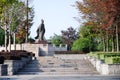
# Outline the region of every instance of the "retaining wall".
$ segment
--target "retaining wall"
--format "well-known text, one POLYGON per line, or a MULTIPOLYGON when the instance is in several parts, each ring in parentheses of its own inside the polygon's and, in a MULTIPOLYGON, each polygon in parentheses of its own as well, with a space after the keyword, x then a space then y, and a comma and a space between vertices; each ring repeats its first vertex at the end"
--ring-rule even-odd
POLYGON ((7 75, 7 71, 8 65, 6 64, 0 64, 0 76, 6 76, 7 75))
POLYGON ((14 75, 15 74, 25 66, 32 60, 32 57, 30 56, 28 57, 22 57, 21 60, 5 60, 3 65, 2 63, 0 66, 0 70, 1 74, 0 73, 1 77, 3 75, 14 75))
POLYGON ((91 57, 86 58, 89 59, 89 60, 100 74, 105 75, 120 75, 120 64, 106 64, 101 60, 96 60, 98 59, 91 57))

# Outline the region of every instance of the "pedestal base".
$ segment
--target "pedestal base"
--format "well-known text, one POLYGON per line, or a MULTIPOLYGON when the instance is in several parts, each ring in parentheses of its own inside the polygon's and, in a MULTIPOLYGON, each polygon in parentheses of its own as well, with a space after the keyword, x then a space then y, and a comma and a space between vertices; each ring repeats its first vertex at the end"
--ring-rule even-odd
POLYGON ((36 39, 35 42, 37 44, 48 44, 48 42, 44 40, 42 40, 36 39))

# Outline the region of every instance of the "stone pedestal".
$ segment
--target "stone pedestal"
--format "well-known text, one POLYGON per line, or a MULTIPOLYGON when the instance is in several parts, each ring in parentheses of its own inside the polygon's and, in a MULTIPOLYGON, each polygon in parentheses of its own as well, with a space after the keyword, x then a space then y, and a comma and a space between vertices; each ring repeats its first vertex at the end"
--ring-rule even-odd
POLYGON ((38 39, 36 39, 35 42, 37 44, 48 44, 48 42, 44 40, 41 40, 41 41, 38 39))
POLYGON ((38 52, 39 56, 53 56, 55 51, 53 45, 51 44, 40 44, 39 51, 38 52))
POLYGON ((49 44, 47 41, 43 40, 41 41, 38 39, 35 40, 35 45, 39 45, 38 50, 38 56, 53 56, 54 52, 54 48, 52 44, 49 44))

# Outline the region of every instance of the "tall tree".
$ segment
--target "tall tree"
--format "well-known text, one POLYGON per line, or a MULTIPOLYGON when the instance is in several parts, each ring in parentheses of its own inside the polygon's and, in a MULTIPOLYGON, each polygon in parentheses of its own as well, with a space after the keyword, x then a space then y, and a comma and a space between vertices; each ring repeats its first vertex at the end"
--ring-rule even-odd
POLYGON ((70 27, 66 30, 63 30, 61 31, 62 35, 62 40, 64 44, 67 44, 68 48, 68 50, 71 50, 71 47, 75 39, 76 40, 78 37, 77 32, 74 28, 70 27))
MULTIPOLYGON (((2 2, 7 5, 3 5, 2 8, 1 14, 2 14, 0 17, 1 17, 1 21, 3 25, 2 24, 2 28, 4 28, 6 36, 5 34, 5 46, 7 42, 7 35, 9 35, 9 52, 11 49, 11 35, 14 34, 16 33, 14 32, 19 32, 19 30, 26 29, 25 27, 26 25, 26 20, 25 15, 26 17, 25 13, 26 15, 26 7, 24 3, 22 2, 17 1, 19 0, 13 0, 13 2, 12 0, 10 4, 9 2, 11 1, 6 1, 6 3, 2 2), (10 34, 7 34, 8 33, 10 34)), ((29 24, 27 25, 31 26, 32 25, 32 21, 34 16, 33 15, 33 8, 28 8, 28 12, 30 12, 27 14, 31 16, 28 18, 28 20, 29 24)), ((6 49, 7 51, 7 47, 6 45, 6 49)), ((14 36, 15 38, 15 35, 14 36)))
MULTIPOLYGON (((103 32, 100 33, 104 33, 103 36, 103 41, 107 44, 105 44, 107 48, 106 49, 108 52, 108 42, 110 38, 109 39, 110 35, 109 33, 111 30, 109 29, 116 27, 116 37, 117 51, 119 51, 119 44, 118 40, 119 42, 118 38, 119 40, 118 35, 119 37, 118 33, 119 27, 118 28, 119 24, 118 26, 120 19, 119 21, 120 17, 119 18, 120 14, 120 7, 119 9, 120 5, 120 1, 118 0, 84 0, 83 2, 77 1, 76 4, 77 7, 80 12, 84 14, 84 16, 83 17, 87 19, 85 20, 92 21, 93 21, 97 23, 99 25, 95 27, 97 28, 95 29, 99 28, 98 29, 103 32), (104 39, 105 38, 107 39, 104 39), (105 40, 107 41, 104 41, 105 40)), ((112 32, 114 31, 112 31, 111 34, 113 34, 112 32)))

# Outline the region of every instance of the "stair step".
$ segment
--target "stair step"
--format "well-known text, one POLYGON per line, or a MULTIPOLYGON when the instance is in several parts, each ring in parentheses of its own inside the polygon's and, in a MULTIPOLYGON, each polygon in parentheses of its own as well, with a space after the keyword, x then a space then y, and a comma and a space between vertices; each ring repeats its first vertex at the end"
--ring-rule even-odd
POLYGON ((93 66, 88 60, 80 59, 61 59, 53 57, 41 57, 37 60, 31 61, 30 64, 27 65, 24 69, 19 72, 18 71, 18 75, 58 75, 56 74, 60 75, 64 75, 71 74, 71 75, 74 74, 99 74, 93 66))
POLYGON ((72 74, 70 75, 77 74, 98 74, 98 72, 19 72, 18 76, 19 75, 31 75, 29 74, 34 75, 54 75, 52 74, 57 75, 63 75, 72 74))

